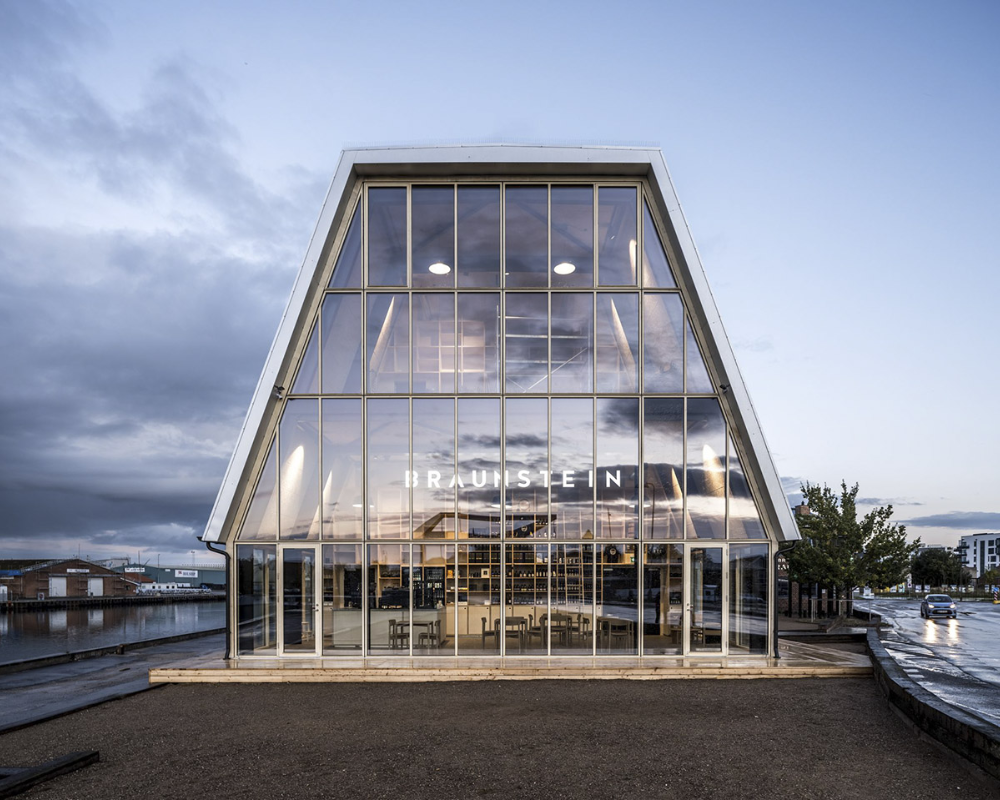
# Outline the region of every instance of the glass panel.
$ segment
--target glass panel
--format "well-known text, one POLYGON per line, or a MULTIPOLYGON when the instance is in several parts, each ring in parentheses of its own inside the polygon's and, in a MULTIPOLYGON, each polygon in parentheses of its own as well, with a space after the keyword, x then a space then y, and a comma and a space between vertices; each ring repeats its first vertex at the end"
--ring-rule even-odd
POLYGON ((368 392, 385 392, 408 393, 409 326, 408 297, 404 294, 369 294, 367 300, 368 305, 367 324, 368 392))
POLYGON ((457 470, 463 484, 458 487, 458 527, 460 539, 500 538, 501 503, 500 495, 500 399, 468 398, 458 400, 458 416, 457 420, 458 450, 457 470))
POLYGON ((315 624, 316 618, 315 551, 311 548, 286 548, 282 548, 282 586, 283 648, 284 652, 316 652, 316 635, 315 624))
POLYGON ((645 294, 643 298, 643 332, 644 386, 646 392, 681 392, 683 387, 683 308, 679 294, 645 294))
POLYGON ((552 537, 562 539, 592 539, 594 509, 593 466, 593 399, 552 398, 551 464, 551 498, 553 515, 552 537))
POLYGON ((690 548, 690 605, 691 609, 690 632, 690 650, 694 652, 722 652, 722 548, 718 547, 690 548))
POLYGON ((592 654, 594 643, 594 599, 593 590, 594 544, 552 544, 551 549, 551 610, 549 624, 551 635, 551 653, 556 654, 592 654))
POLYGON ((733 539, 765 539, 766 537, 759 513, 749 486, 738 454, 731 437, 728 439, 729 490, 728 511, 729 515, 729 527, 728 538, 733 539))
POLYGON ((342 655, 360 652, 362 645, 363 611, 362 545, 323 545, 323 655, 342 655))
POLYGON ((732 544, 729 549, 730 582, 729 597, 729 653, 741 652, 766 655, 768 636, 768 546, 764 544, 732 544))
POLYGON ((505 194, 506 211, 505 222, 506 255, 505 272, 505 282, 507 287, 539 287, 548 285, 548 188, 543 186, 507 187, 505 194))
POLYGON ((452 287, 455 283, 454 188, 450 186, 418 186, 411 189, 411 234, 413 254, 412 263, 413 287, 452 287))
POLYGON ((630 187, 599 187, 598 192, 598 239, 599 255, 598 272, 600 285, 636 285, 637 190, 630 187))
POLYGON ((320 535, 319 474, 319 408, 317 399, 296 399, 288 401, 283 412, 279 430, 279 453, 281 468, 279 477, 280 497, 280 534, 282 539, 318 539, 320 535))
POLYGON ((551 332, 551 392, 588 392, 593 390, 593 293, 553 293, 551 300, 552 317, 551 332))
POLYGON ((593 286, 594 250, 594 190, 592 186, 553 186, 551 190, 552 238, 551 246, 552 280, 551 285, 555 287, 572 286, 593 286))
POLYGON ((533 654, 546 654, 548 650, 548 544, 506 544, 506 600, 505 617, 501 625, 496 628, 498 637, 504 638, 506 655, 533 654))
POLYGON ((311 394, 319 392, 319 359, 318 326, 314 325, 309 340, 307 347, 291 390, 291 394, 311 394))
POLYGON ((368 478, 369 538, 406 538, 409 528, 409 489, 407 480, 409 471, 409 412, 407 399, 373 399, 368 401, 368 478))
POLYGON ((644 588, 643 623, 643 655, 678 655, 682 653, 683 611, 683 549, 681 545, 667 544, 645 545, 643 582, 644 588))
POLYGON ((454 426, 454 399, 413 399, 412 474, 413 538, 455 538, 455 504, 457 477, 455 467, 454 426))
POLYGON ((509 293, 506 298, 506 330, 505 379, 506 391, 512 393, 539 393, 547 391, 548 345, 548 297, 543 294, 525 294, 509 293))
POLYGON ((644 201, 643 256, 643 279, 645 287, 670 288, 675 288, 676 285, 660 239, 647 205, 644 201))
POLYGON ((639 325, 638 295, 633 293, 625 294, 612 294, 598 293, 597 298, 597 367, 596 388, 598 392, 635 392, 638 384, 638 359, 639 325))
POLYGON ((457 377, 457 392, 462 393, 494 393, 499 391, 499 379, 500 295, 488 293, 482 294, 459 293, 457 299, 458 321, 457 377))
MULTIPOLYGON (((514 538, 548 537, 548 431, 547 402, 544 398, 532 399, 507 399, 506 406, 506 460, 504 478, 506 484, 507 536, 514 538)), ((499 504, 499 493, 495 501, 499 504)))
POLYGON ((360 539, 363 534, 363 515, 362 456, 363 436, 362 410, 361 399, 323 399, 321 403, 322 421, 322 474, 323 538, 360 539))
POLYGON ((636 562, 636 544, 611 543, 599 546, 599 558, 597 568, 597 613, 596 626, 598 654, 637 654, 638 590, 638 566, 636 562))
POLYGON ((454 574, 455 562, 455 546, 438 544, 413 545, 413 605, 412 634, 414 655, 455 655, 455 620, 456 602, 453 582, 446 582, 448 572, 454 574))
POLYGON ((277 633, 277 602, 276 549, 275 545, 237 545, 238 592, 238 651, 240 655, 276 655, 277 633))
POLYGON ((272 442, 243 523, 239 536, 240 541, 269 540, 277 540, 277 503, 276 480, 276 443, 272 442))
POLYGON ((726 428, 718 401, 713 398, 695 398, 687 400, 687 534, 689 538, 725 538, 725 466, 726 428))
POLYGON ((698 344, 695 338, 689 320, 686 324, 686 355, 687 359, 686 388, 686 393, 714 393, 714 389, 698 344))
POLYGON ((355 212, 331 278, 330 288, 362 288, 363 261, 362 256, 362 220, 361 205, 359 204, 355 212))
POLYGON ((369 606, 368 619, 369 651, 394 651, 400 655, 408 655, 410 645, 410 588, 409 545, 369 545, 368 550, 368 602, 369 606))
POLYGON ((638 485, 639 406, 637 398, 598 398, 596 402, 597 436, 596 473, 595 477, 597 497, 596 520, 598 538, 611 539, 636 538, 637 532, 639 494, 638 485))
POLYGON ((683 461, 684 449, 683 398, 646 398, 645 403, 644 434, 644 488, 643 497, 644 537, 650 539, 684 539, 683 508, 683 461))
POLYGON ((496 544, 458 544, 458 561, 455 578, 447 575, 446 580, 449 584, 454 580, 457 599, 458 650, 460 654, 467 655, 500 654, 500 642, 501 596, 500 589, 501 579, 500 546, 496 544))
POLYGON ((412 392, 417 393, 454 393, 455 367, 455 299, 452 293, 437 293, 433 294, 413 293, 413 375, 412 392))
POLYGON ((406 286, 407 279, 406 188, 370 188, 368 194, 368 285, 373 286, 406 286))
POLYGON ((500 186, 459 186, 458 191, 458 245, 457 266, 459 286, 490 288, 500 286, 500 243, 501 235, 500 212, 500 186))
MULTIPOLYGON (((323 348, 322 380, 323 392, 329 394, 360 393, 362 389, 362 300, 360 294, 330 294, 325 298, 322 306, 323 348)), ((388 297, 377 295, 373 297, 388 297)))

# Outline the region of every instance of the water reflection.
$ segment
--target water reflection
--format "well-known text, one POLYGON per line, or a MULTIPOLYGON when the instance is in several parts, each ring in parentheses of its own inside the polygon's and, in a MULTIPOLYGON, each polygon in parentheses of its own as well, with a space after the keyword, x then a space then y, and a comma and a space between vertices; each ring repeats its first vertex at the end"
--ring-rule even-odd
POLYGON ((160 605, 122 606, 11 613, 0 617, 0 664, 40 657, 175 635, 225 626, 225 604, 221 602, 184 602, 160 605))

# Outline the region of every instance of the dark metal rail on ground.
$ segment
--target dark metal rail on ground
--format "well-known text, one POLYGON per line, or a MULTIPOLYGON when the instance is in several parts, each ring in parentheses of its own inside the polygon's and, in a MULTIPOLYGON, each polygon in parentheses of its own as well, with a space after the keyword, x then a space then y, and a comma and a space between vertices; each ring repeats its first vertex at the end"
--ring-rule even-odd
POLYGON ((83 751, 72 753, 49 761, 36 767, 24 768, 6 768, 0 767, 0 798, 11 797, 24 792, 38 784, 56 777, 90 765, 99 761, 99 751, 83 751))

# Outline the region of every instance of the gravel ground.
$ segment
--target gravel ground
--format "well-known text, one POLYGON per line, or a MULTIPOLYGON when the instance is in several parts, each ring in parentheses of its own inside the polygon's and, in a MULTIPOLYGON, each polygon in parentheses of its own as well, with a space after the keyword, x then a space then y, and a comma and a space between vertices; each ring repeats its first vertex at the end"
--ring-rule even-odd
POLYGON ((100 749, 102 763, 38 786, 24 797, 67 798, 203 797, 212 798, 610 798, 820 798, 997 800, 999 787, 920 738, 886 707, 871 680, 554 681, 399 684, 171 685, 0 736, 0 765, 29 765, 76 750, 100 749))

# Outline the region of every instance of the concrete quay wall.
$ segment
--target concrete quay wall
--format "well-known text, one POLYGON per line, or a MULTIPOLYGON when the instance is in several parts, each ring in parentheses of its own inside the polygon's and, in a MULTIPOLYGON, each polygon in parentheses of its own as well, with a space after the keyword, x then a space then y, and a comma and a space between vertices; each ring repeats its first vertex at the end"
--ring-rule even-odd
POLYGON ((911 679, 888 653, 882 644, 876 628, 868 631, 867 644, 877 685, 890 706, 916 727, 994 778, 1000 780, 1000 727, 978 718, 943 701, 911 679))

